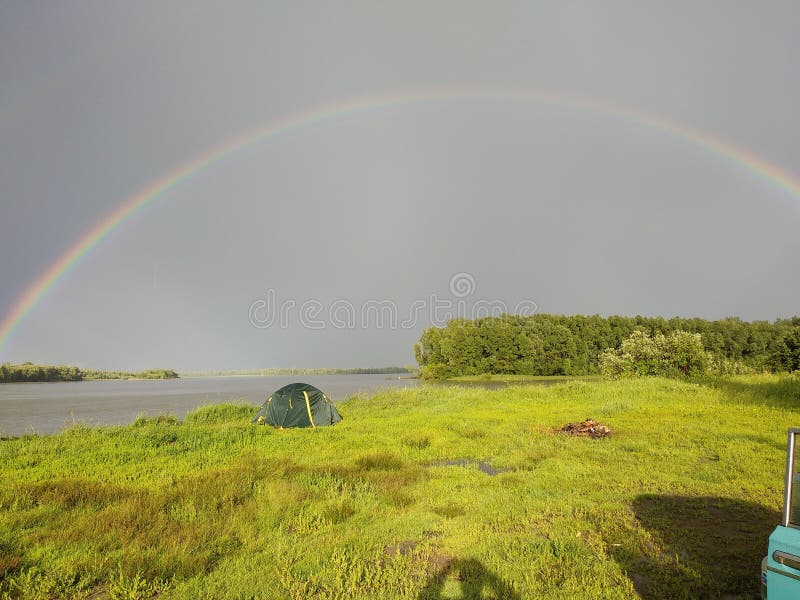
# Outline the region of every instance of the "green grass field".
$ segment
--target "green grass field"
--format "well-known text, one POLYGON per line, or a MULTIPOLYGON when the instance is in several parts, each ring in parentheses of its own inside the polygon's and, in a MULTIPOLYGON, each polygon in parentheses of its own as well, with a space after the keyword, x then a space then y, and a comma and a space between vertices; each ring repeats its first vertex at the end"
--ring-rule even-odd
POLYGON ((589 381, 602 379, 600 375, 576 375, 538 376, 507 374, 484 374, 480 375, 461 376, 449 378, 443 381, 452 382, 475 383, 493 382, 522 384, 525 383, 554 383, 574 381, 589 381))
POLYGON ((247 424, 255 408, 232 405, 199 409, 182 423, 170 418, 141 419, 131 426, 96 429, 76 427, 54 436, 29 436, 0 442, 0 597, 5 598, 509 598, 644 598, 757 597, 760 561, 781 506, 786 427, 800 424, 800 377, 761 376, 691 383, 662 379, 578 382, 491 390, 433 386, 355 397, 338 406, 345 420, 335 427, 313 430, 276 430, 247 424), (592 416, 613 428, 612 438, 592 440, 556 433, 563 424, 592 416))

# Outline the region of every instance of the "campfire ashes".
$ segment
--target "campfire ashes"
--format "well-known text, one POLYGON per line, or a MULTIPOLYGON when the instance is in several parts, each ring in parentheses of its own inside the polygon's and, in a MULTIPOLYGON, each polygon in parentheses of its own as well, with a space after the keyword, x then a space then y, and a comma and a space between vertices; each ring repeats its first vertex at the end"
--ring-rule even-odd
POLYGON ((584 436, 593 438, 608 437, 612 432, 608 426, 601 424, 595 420, 588 417, 587 419, 579 423, 568 423, 561 428, 562 432, 577 436, 584 436))

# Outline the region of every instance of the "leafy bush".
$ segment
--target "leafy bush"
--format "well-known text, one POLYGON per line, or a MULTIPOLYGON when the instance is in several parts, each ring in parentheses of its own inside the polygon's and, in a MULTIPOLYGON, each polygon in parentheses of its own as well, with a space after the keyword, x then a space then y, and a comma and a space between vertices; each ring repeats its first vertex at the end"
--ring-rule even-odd
POLYGON ((745 375, 755 374, 756 370, 749 366, 739 361, 735 361, 724 358, 714 357, 711 364, 710 370, 712 374, 724 376, 745 375))
POLYGON ((432 380, 439 379, 446 379, 453 376, 454 374, 453 370, 446 365, 440 364, 424 365, 420 369, 420 378, 432 380))
POLYGON ((602 373, 609 376, 695 376, 709 373, 712 363, 712 356, 704 349, 700 334, 676 331, 666 336, 658 332, 653 336, 642 331, 636 331, 623 341, 619 349, 607 349, 600 357, 600 365, 602 373))

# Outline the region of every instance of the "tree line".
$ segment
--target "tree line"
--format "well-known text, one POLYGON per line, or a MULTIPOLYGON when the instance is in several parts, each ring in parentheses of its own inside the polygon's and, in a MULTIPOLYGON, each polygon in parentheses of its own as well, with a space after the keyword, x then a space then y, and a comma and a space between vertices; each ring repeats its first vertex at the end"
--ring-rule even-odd
POLYGON ((160 369, 149 370, 138 372, 84 370, 74 366, 56 365, 38 365, 27 362, 20 364, 5 363, 0 365, 0 383, 21 382, 45 382, 68 381, 100 380, 115 379, 171 379, 180 377, 174 370, 160 369))
MULTIPOLYGON (((531 316, 505 315, 475 319, 453 319, 443 328, 432 327, 424 331, 414 349, 422 378, 437 379, 468 375, 496 374, 547 375, 589 375, 603 372, 601 358, 606 350, 620 350, 624 341, 638 331, 650 338, 661 349, 675 347, 685 348, 694 344, 688 338, 670 335, 679 333, 695 334, 708 360, 707 369, 724 374, 768 371, 770 372, 800 370, 800 317, 767 321, 747 322, 735 317, 712 321, 698 318, 626 317, 621 316, 536 314, 531 316)), ((605 362, 607 372, 614 357, 607 355, 605 362)), ((639 346, 647 342, 637 339, 639 346)))

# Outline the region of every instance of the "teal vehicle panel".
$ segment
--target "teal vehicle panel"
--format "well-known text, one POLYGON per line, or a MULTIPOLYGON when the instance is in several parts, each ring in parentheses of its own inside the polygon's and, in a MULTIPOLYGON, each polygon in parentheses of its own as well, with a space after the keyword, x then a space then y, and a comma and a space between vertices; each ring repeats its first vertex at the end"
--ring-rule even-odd
POLYGON ((777 561, 775 557, 775 552, 782 552, 797 557, 797 566, 800 567, 800 529, 790 527, 778 526, 770 536, 769 541, 767 560, 767 581, 768 599, 773 600, 793 600, 800 599, 800 568, 795 568, 777 561))
POLYGON ((796 454, 800 448, 796 441, 800 432, 800 428, 788 428, 783 513, 780 523, 771 534, 768 543, 768 553, 762 562, 761 570, 762 590, 762 598, 773 600, 781 600, 800 599, 800 460, 796 460, 796 454))

